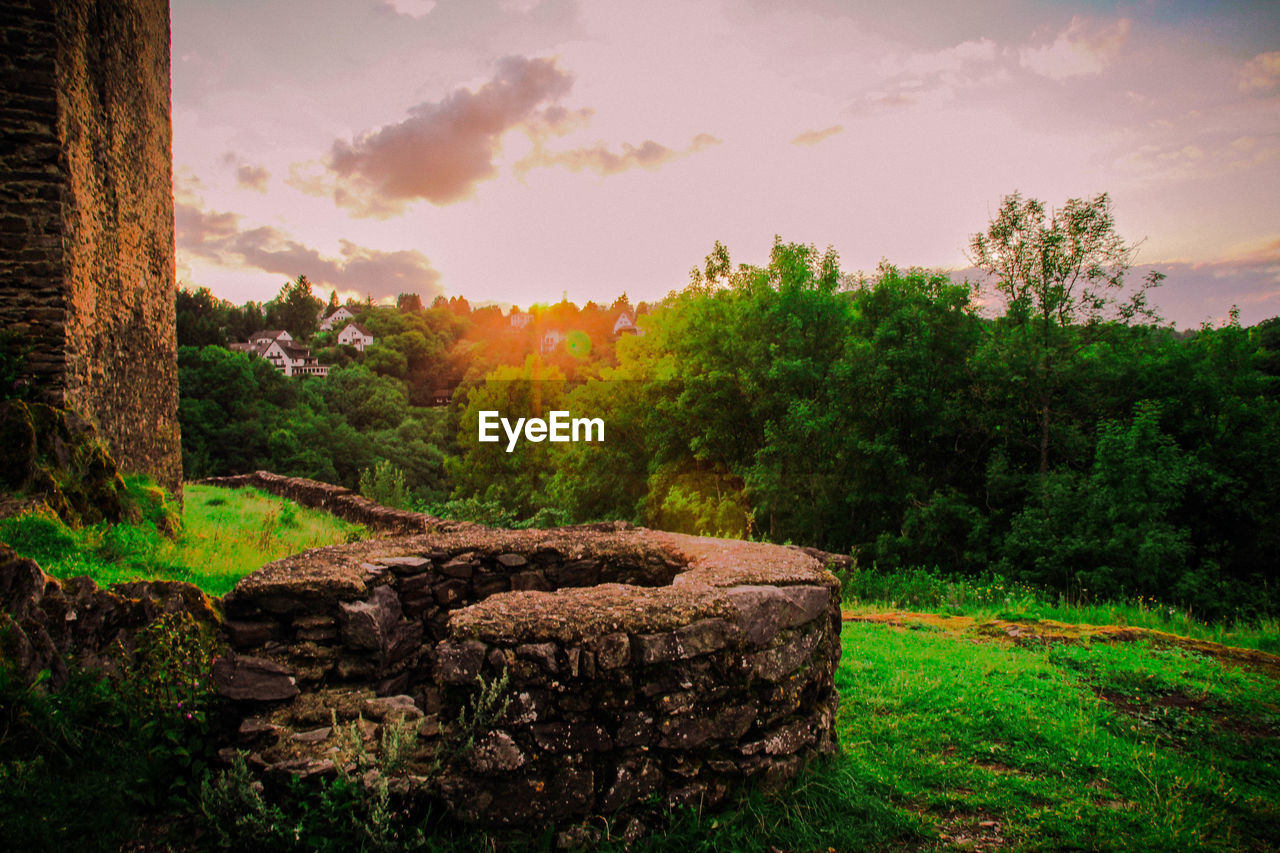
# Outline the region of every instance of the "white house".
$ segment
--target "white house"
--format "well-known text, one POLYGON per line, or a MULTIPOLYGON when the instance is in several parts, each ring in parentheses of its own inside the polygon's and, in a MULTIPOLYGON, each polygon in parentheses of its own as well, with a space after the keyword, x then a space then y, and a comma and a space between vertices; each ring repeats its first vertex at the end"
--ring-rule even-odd
POLYGON ((246 352, 266 359, 278 370, 288 376, 297 376, 308 375, 326 377, 330 366, 321 364, 310 352, 308 348, 295 342, 286 330, 268 330, 252 334, 248 342, 232 344, 230 348, 235 351, 246 352))
POLYGON ((330 314, 322 320, 319 326, 320 331, 330 331, 344 322, 354 320, 355 314, 345 306, 340 306, 330 314))
POLYGON ((566 333, 560 330, 551 329, 547 331, 542 335, 541 344, 541 351, 544 353, 549 353, 556 349, 567 337, 566 333))
POLYGON ((509 316, 509 323, 512 328, 522 329, 528 326, 533 321, 533 314, 526 312, 512 312, 509 316))
POLYGON ((352 322, 347 324, 338 335, 338 343, 345 345, 351 345, 362 351, 368 346, 374 343, 374 338, 360 323, 352 322))
POLYGON ((635 319, 631 312, 624 309, 620 313, 615 322, 612 333, 616 336, 627 334, 635 335, 641 333, 635 323, 635 319))

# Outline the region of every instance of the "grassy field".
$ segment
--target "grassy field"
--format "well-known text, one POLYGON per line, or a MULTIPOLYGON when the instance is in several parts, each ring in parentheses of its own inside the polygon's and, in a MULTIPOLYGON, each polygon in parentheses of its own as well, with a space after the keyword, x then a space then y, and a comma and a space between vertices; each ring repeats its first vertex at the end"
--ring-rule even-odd
POLYGON ((838 671, 840 755, 811 772, 797 789, 776 796, 752 796, 735 812, 715 816, 679 815, 670 831, 644 845, 651 850, 1034 850, 1233 851, 1280 850, 1280 682, 1176 645, 1042 642, 1032 631, 1017 638, 991 636, 978 626, 955 632, 924 619, 899 624, 849 621, 843 631, 843 657, 838 671))
POLYGON ((227 593, 239 578, 270 561, 310 548, 364 538, 364 528, 255 490, 189 485, 184 488, 184 505, 176 539, 164 536, 153 521, 144 519, 135 524, 99 525, 76 530, 44 515, 0 520, 0 538, 21 554, 35 559, 47 573, 61 578, 87 574, 101 584, 140 579, 166 579, 193 582, 215 597, 227 593))
MULTIPOLYGON (((613 839, 623 829, 592 821, 580 830, 591 848, 661 851, 999 850, 1280 851, 1280 662, 1275 621, 1213 625, 1156 602, 1071 603, 1000 579, 951 580, 923 570, 883 574, 855 571, 845 578, 846 612, 840 668, 839 754, 812 767, 796 786, 777 794, 752 793, 731 810, 707 815, 688 809, 669 814, 670 824, 629 847, 613 839)), ((0 521, 0 537, 56 575, 90 573, 101 582, 139 578, 183 578, 221 595, 243 574, 281 555, 362 536, 362 529, 253 491, 187 487, 180 535, 163 537, 154 521, 73 531, 41 516, 0 521)), ((67 833, 41 827, 35 837, 84 843, 87 826, 105 849, 169 823, 181 828, 174 849, 196 849, 215 836, 192 799, 138 809, 136 783, 109 770, 124 758, 111 752, 113 738, 87 735, 65 721, 70 710, 90 734, 105 726, 101 690, 55 700, 10 685, 8 724, 0 728, 0 800, 0 816, 42 813, 42 820, 66 821, 67 833), (53 743, 75 744, 30 761, 27 728, 53 743), (110 816, 81 807, 110 789, 121 803, 110 816), (82 753, 85 743, 98 743, 102 755, 82 753)), ((425 840, 429 849, 553 849, 554 833, 496 839, 451 832, 425 840)), ((352 816, 322 797, 303 801, 294 820, 345 827, 352 816)), ((195 778, 182 781, 182 790, 199 788, 195 778)), ((352 844, 367 832, 356 827, 352 844)))

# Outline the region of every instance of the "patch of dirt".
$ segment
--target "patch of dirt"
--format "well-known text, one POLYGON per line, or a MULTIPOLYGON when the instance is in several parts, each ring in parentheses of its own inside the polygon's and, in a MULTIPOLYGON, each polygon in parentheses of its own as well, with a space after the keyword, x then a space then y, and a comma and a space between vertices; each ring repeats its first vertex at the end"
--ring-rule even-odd
POLYGON ((1003 833, 1003 822, 991 815, 981 812, 951 814, 941 818, 937 822, 936 827, 939 833, 939 840, 950 848, 977 852, 1003 849, 1010 843, 1003 833))
POLYGON ((1261 739, 1276 738, 1280 733, 1274 726, 1245 717, 1224 713, 1216 708, 1212 700, 1205 696, 1195 697, 1178 691, 1154 697, 1147 701, 1140 701, 1131 696, 1107 690, 1097 690, 1097 695, 1124 713, 1137 718, 1149 718, 1153 710, 1162 708, 1183 710, 1189 714, 1204 715, 1218 728, 1236 735, 1245 742, 1261 739))
POLYGON ((1152 708, 1157 707, 1185 709, 1192 713, 1200 711, 1207 701, 1207 697, 1191 697, 1179 691, 1154 697, 1148 702, 1135 701, 1132 697, 1114 691, 1104 690, 1098 690, 1097 695, 1124 712, 1136 716, 1152 708))
POLYGON ((974 761, 973 765, 992 773, 999 775, 1015 776, 1026 777, 1031 775, 1018 768, 1013 767, 998 761, 974 761))

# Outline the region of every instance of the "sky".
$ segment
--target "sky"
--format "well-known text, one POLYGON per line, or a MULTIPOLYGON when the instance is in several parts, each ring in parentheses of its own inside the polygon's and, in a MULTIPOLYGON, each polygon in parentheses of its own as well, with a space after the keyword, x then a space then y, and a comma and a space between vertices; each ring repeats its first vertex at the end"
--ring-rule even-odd
POLYGON ((837 249, 844 271, 873 273, 882 261, 973 277, 965 249, 1010 192, 1053 206, 1106 192, 1121 236, 1138 247, 1133 278, 1154 267, 1168 276, 1152 298, 1165 318, 1183 328, 1222 322, 1234 304, 1246 325, 1280 314, 1280 10, 1274 2, 1049 2, 1045 0, 900 0, 894 4, 837 0, 171 0, 173 145, 178 280, 238 303, 270 299, 286 280, 305 273, 320 294, 389 299, 404 291, 507 304, 659 299, 684 285, 719 239, 737 263, 765 264, 775 238, 837 249))

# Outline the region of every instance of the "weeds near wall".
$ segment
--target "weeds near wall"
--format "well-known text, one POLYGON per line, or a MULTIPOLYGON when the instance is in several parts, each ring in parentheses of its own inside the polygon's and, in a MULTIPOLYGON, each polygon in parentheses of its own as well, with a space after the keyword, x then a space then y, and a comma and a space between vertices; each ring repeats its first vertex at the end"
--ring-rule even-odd
POLYGON ((384 853, 425 849, 429 843, 423 825, 429 822, 430 814, 420 815, 412 803, 398 803, 391 789, 391 778, 404 762, 417 731, 413 721, 400 721, 383 725, 377 742, 364 736, 361 719, 340 726, 334 719, 333 732, 338 745, 334 760, 335 777, 311 782, 293 776, 269 802, 265 786, 249 770, 244 753, 238 753, 227 770, 207 775, 200 788, 199 813, 217 848, 234 851, 336 851, 357 850, 384 853))
POLYGON ((472 750, 478 741, 490 732, 508 711, 511 700, 509 692, 509 671, 504 669, 501 675, 488 682, 481 674, 476 681, 478 689, 460 711, 456 722, 442 740, 441 758, 446 762, 458 759, 472 750))
POLYGON ((0 659, 0 835, 6 850, 116 849, 146 816, 161 811, 187 808, 198 792, 198 780, 210 757, 206 716, 213 700, 208 678, 213 638, 187 614, 165 614, 135 635, 132 650, 118 645, 112 657, 115 675, 71 670, 69 679, 56 693, 48 689, 48 670, 29 683, 0 659))

